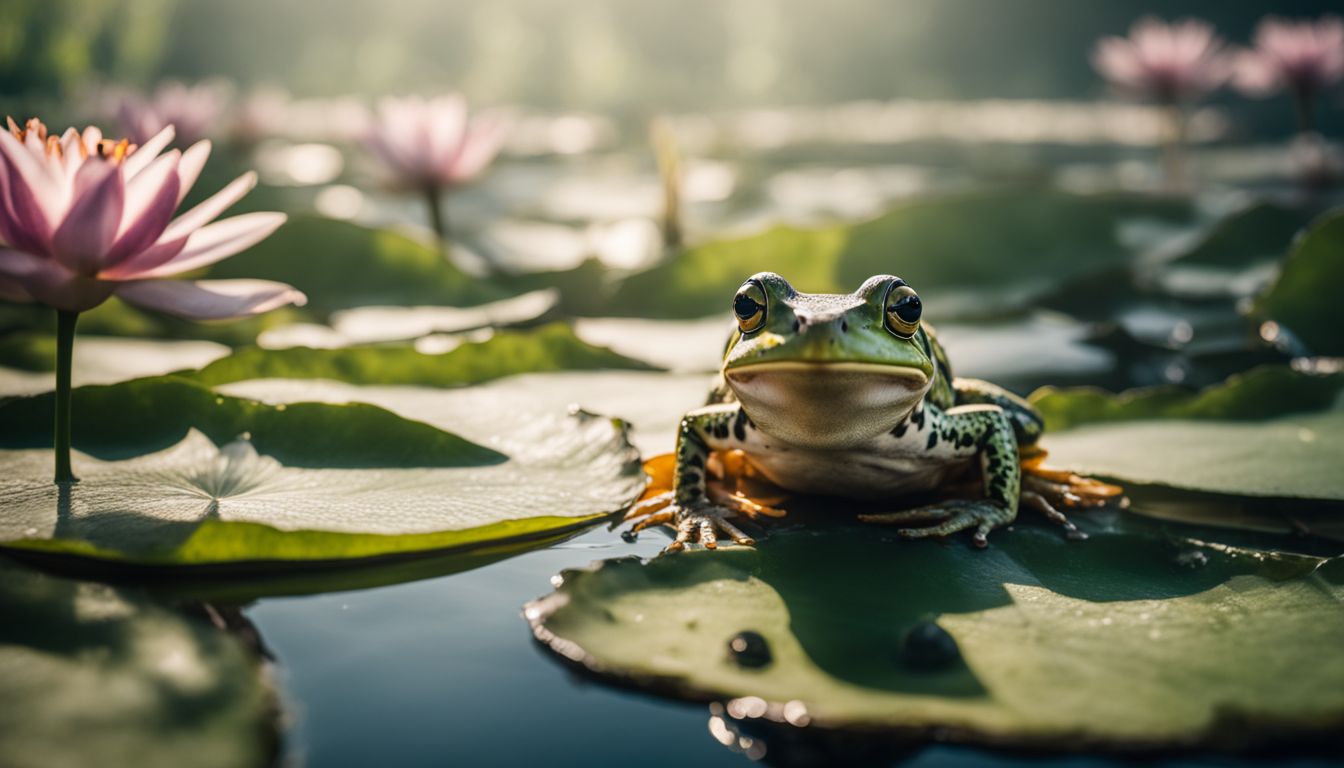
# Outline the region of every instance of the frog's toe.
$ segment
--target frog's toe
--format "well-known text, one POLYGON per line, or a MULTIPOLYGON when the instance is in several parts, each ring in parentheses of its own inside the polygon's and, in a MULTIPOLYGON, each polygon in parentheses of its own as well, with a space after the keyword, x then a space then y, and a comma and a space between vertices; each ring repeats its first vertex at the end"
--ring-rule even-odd
POLYGON ((1011 520, 1013 516, 1007 511, 987 501, 952 500, 944 503, 902 512, 860 516, 860 519, 870 522, 905 524, 924 522, 937 523, 923 527, 898 529, 897 534, 903 538, 912 539, 947 536, 966 530, 974 529, 972 542, 979 548, 987 547, 987 534, 995 527, 1011 520))
POLYGON ((665 548, 664 553, 671 553, 683 550, 688 544, 699 543, 708 549, 717 549, 720 533, 741 546, 750 546, 754 544, 754 540, 726 519, 734 513, 719 507, 702 507, 680 513, 676 523, 677 533, 674 541, 665 548))
POLYGON ((1052 505, 1045 496, 1037 492, 1023 489, 1021 499, 1023 504, 1039 511, 1049 520, 1064 528, 1066 538, 1073 540, 1083 540, 1089 537, 1086 533, 1078 529, 1076 525, 1065 515, 1052 505))

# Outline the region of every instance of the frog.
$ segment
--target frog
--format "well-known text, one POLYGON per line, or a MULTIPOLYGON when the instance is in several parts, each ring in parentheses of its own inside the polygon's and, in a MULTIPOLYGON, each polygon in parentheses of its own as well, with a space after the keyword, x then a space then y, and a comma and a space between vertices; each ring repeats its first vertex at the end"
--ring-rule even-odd
POLYGON ((878 510, 857 515, 862 522, 897 526, 896 535, 909 540, 969 533, 974 547, 985 548, 990 532, 1014 522, 1024 501, 1063 528, 1069 539, 1086 537, 1059 508, 1080 500, 1066 481, 1047 473, 1024 475, 1022 457, 1038 451, 1045 424, 1040 413, 1022 397, 986 381, 956 377, 917 292, 900 277, 884 274, 870 277, 852 294, 810 294, 797 291, 782 275, 763 271, 748 278, 732 296, 735 323, 725 347, 721 369, 704 406, 684 414, 677 429, 672 489, 638 504, 628 518, 636 521, 627 536, 654 525, 671 526, 676 536, 664 551, 677 552, 694 543, 716 549, 721 536, 746 547, 756 544, 733 520, 748 511, 728 497, 711 498, 708 485, 711 454, 739 450, 751 468, 777 487, 792 493, 853 499, 878 510), (880 506, 931 493, 978 471, 978 493, 890 512, 880 506))

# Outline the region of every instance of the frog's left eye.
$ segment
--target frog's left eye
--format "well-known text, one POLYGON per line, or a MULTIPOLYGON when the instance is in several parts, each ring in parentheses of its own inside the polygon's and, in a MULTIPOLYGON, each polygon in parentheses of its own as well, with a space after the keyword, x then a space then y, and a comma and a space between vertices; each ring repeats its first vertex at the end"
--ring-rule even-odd
POLYGON ((914 290, 902 282, 896 282, 889 291, 885 303, 884 320, 886 328, 895 335, 904 339, 910 338, 917 332, 922 312, 922 302, 914 290))
POLYGON ((766 319, 767 303, 766 295, 762 286, 752 280, 742 286, 737 293, 734 300, 734 313, 737 319, 740 331, 745 334, 751 333, 763 327, 766 319))

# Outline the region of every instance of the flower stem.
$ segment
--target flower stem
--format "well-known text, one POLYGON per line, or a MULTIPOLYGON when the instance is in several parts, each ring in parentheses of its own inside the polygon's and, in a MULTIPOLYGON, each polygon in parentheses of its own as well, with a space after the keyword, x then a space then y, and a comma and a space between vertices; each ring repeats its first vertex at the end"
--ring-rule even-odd
POLYGON ((1168 133, 1165 143, 1164 151, 1165 181, 1168 191, 1182 191, 1185 187, 1185 169, 1186 117, 1183 106, 1174 101, 1167 106, 1168 133))
POLYGON ((431 225, 442 247, 446 250, 448 241, 448 223, 443 211, 441 190, 436 186, 429 185, 425 187, 425 196, 431 225))
POLYGON ((72 472, 70 455, 71 447, 71 374, 74 339, 78 313, 58 309, 55 418, 54 431, 55 465, 55 483, 76 483, 78 479, 72 472))
POLYGON ((1308 87, 1300 86, 1293 89, 1293 97, 1299 133, 1305 135, 1313 132, 1315 128, 1314 113, 1314 95, 1308 87))

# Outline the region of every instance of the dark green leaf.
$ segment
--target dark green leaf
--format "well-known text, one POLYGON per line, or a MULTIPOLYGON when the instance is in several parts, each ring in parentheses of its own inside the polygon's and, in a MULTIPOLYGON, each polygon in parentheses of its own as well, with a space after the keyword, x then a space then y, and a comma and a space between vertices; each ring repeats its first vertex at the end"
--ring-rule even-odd
POLYGON ((410 345, 355 346, 336 349, 293 348, 281 350, 243 349, 189 376, 210 385, 256 378, 327 378, 359 384, 400 384, 448 387, 477 383, 520 373, 571 370, 614 369, 651 370, 651 366, 579 340, 568 325, 557 323, 528 331, 500 331, 484 342, 469 342, 441 355, 423 354, 410 345))
POLYGON ((1276 282, 1257 301, 1252 313, 1258 317, 1271 320, 1286 329, 1313 353, 1319 355, 1344 355, 1344 301, 1340 301, 1339 288, 1344 282, 1344 211, 1338 210, 1319 219, 1295 243, 1276 282))

